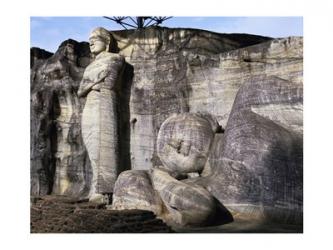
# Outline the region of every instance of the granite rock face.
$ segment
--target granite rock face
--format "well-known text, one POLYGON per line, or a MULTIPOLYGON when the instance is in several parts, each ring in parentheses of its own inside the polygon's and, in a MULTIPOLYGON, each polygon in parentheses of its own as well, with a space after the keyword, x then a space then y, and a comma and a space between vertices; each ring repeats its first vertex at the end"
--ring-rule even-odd
POLYGON ((118 42, 119 52, 133 68, 133 80, 130 87, 129 104, 129 114, 130 126, 124 126, 129 128, 131 169, 148 169, 156 165, 162 165, 157 155, 156 142, 159 129, 162 123, 173 113, 195 112, 208 113, 214 115, 221 126, 225 128, 236 94, 241 85, 252 77, 262 75, 275 76, 294 81, 302 81, 302 73, 303 43, 302 38, 293 37, 273 40, 262 37, 250 37, 246 35, 227 35, 195 30, 148 29, 144 32, 122 33, 115 35, 118 42))
MULTIPOLYGON (((219 34, 200 30, 156 28, 152 28, 139 31, 134 30, 111 32, 117 41, 119 54, 124 56, 126 62, 119 97, 119 107, 120 169, 148 169, 157 163, 160 164, 156 149, 156 140, 160 125, 170 114, 188 111, 201 104, 189 105, 188 100, 198 100, 196 96, 191 97, 193 93, 192 88, 200 87, 206 94, 209 88, 208 81, 201 83, 204 75, 211 75, 210 69, 215 70, 219 68, 219 53, 271 40, 269 38, 243 34, 219 34)), ((78 98, 77 91, 85 69, 92 60, 88 43, 79 43, 73 40, 67 40, 60 45, 58 50, 54 55, 36 48, 31 48, 31 191, 32 195, 57 194, 75 195, 84 196, 88 191, 92 176, 90 163, 81 136, 80 118, 86 98, 78 98)), ((213 104, 218 98, 211 100, 213 104)))
POLYGON ((240 77, 233 75, 234 79, 229 80, 225 70, 222 66, 223 60, 222 56, 225 52, 267 41, 271 38, 241 34, 219 34, 200 30, 156 28, 149 28, 143 31, 113 33, 118 43, 119 52, 133 68, 133 80, 128 89, 130 93, 129 98, 129 118, 130 122, 129 129, 131 169, 149 169, 155 165, 161 165, 156 149, 156 141, 159 129, 162 123, 173 113, 194 112, 212 113, 217 117, 221 125, 225 126, 236 93, 241 84, 240 77))
MULTIPOLYGON (((225 135, 216 133, 209 160, 199 178, 185 179, 183 183, 196 184, 204 187, 228 209, 236 219, 254 220, 263 222, 274 221, 281 223, 302 223, 303 184, 302 179, 302 153, 303 107, 302 101, 303 67, 303 43, 302 38, 292 38, 278 39, 252 46, 224 53, 218 55, 219 66, 205 68, 213 78, 214 86, 201 81, 199 87, 194 84, 189 85, 198 87, 186 99, 190 104, 192 95, 200 95, 196 105, 189 105, 188 109, 179 110, 178 112, 191 111, 207 112, 214 115, 225 130, 225 135), (204 91, 211 87, 211 95, 206 95, 204 91), (212 108, 204 107, 207 102, 211 102, 212 108)), ((158 112, 154 115, 155 121, 162 115, 158 112)), ((163 107, 162 103, 157 103, 151 107, 163 107)), ((158 158, 153 164, 160 165, 158 158)), ((158 138, 155 146, 158 153, 158 138)), ((187 70, 194 67, 188 65, 187 70)), ((209 57, 214 59, 214 54, 209 57)), ((135 91, 132 96, 135 97, 135 91)))
POLYGON ((217 207, 220 203, 202 186, 198 185, 193 182, 186 182, 182 181, 193 176, 199 176, 203 170, 206 162, 214 136, 219 124, 213 119, 207 115, 186 113, 172 115, 164 121, 160 129, 157 140, 159 157, 164 165, 154 167, 151 171, 143 170, 132 170, 124 172, 119 176, 116 185, 113 196, 113 200, 112 209, 144 209, 152 211, 170 225, 185 226, 197 226, 210 225, 216 216, 217 207))
MULTIPOLYGON (((51 193, 58 194, 65 194, 75 196, 83 196, 87 193, 90 179, 90 163, 87 159, 87 154, 82 142, 80 120, 83 104, 78 98, 76 93, 85 68, 90 62, 90 55, 88 43, 79 43, 73 40, 67 40, 61 44, 57 52, 49 58, 42 56, 32 65, 31 74, 31 191, 31 195, 43 195, 51 193)), ((32 49, 32 53, 36 55, 36 49, 32 49)))
POLYGON ((161 199, 154 188, 150 177, 150 173, 146 170, 129 170, 121 173, 119 176, 115 185, 114 192, 113 196, 112 209, 117 210, 134 209, 138 209, 151 211, 155 214, 162 214, 163 204, 161 199))
POLYGON ((238 93, 233 106, 224 135, 215 137, 215 141, 209 158, 210 174, 202 178, 193 179, 189 181, 203 186, 231 212, 235 219, 241 219, 265 222, 275 222, 289 224, 302 224, 303 212, 303 139, 302 126, 303 120, 302 116, 303 108, 303 87, 301 83, 293 82, 276 77, 255 77, 242 86, 238 93))
MULTIPOLYGON (((125 57, 126 64, 119 96, 119 128, 121 169, 144 170, 138 179, 131 179, 148 189, 152 183, 147 182, 147 171, 153 167, 163 165, 158 155, 158 133, 163 122, 174 113, 206 113, 215 118, 219 125, 214 136, 207 162, 197 178, 182 180, 184 184, 196 185, 204 188, 230 211, 234 217, 261 220, 275 220, 288 223, 302 223, 302 109, 303 39, 298 37, 276 39, 242 34, 218 34, 206 31, 186 29, 149 28, 149 29, 111 32, 117 41, 119 54, 125 57)), ((88 194, 91 180, 91 167, 81 136, 80 117, 85 100, 79 100, 76 93, 85 68, 91 61, 88 44, 70 40, 63 43, 53 56, 33 52, 31 75, 31 194, 42 195, 49 193, 83 197, 88 194)), ((159 207, 159 200, 150 200, 153 206, 159 207)), ((140 190, 132 190, 133 196, 142 195, 140 190)))
POLYGON ((216 196, 230 210, 243 213, 247 216, 258 216, 263 219, 289 223, 302 223, 303 193, 303 89, 302 83, 283 79, 276 77, 254 78, 242 86, 238 93, 230 115, 223 140, 218 142, 212 157, 211 165, 213 170, 220 177, 211 183, 211 189, 217 191, 216 196), (255 210, 244 204, 250 204, 260 209, 255 210))
POLYGON ((32 67, 40 62, 42 63, 45 60, 49 58, 54 54, 42 49, 34 47, 32 47, 30 51, 30 68, 32 68, 32 67))

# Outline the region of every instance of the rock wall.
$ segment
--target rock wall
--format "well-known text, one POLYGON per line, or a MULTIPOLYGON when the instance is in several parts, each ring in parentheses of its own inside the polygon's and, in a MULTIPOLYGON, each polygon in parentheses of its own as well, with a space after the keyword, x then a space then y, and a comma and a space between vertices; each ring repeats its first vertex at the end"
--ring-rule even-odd
MULTIPOLYGON (((134 30, 112 32, 117 41, 119 53, 125 56, 127 63, 120 95, 120 130, 122 169, 148 169, 155 165, 161 164, 156 152, 156 140, 159 129, 163 121, 173 113, 192 112, 207 112, 215 116, 224 129, 225 127, 237 92, 242 85, 254 76, 276 76, 297 83, 302 82, 302 38, 295 37, 278 39, 242 34, 219 34, 201 30, 156 28, 132 31, 134 30)), ((68 40, 63 43, 55 54, 42 57, 32 63, 31 78, 31 192, 34 196, 50 193, 77 196, 86 196, 91 178, 90 163, 82 141, 79 121, 85 99, 77 98, 77 90, 84 70, 90 61, 88 44, 68 40)))
POLYGON ((33 55, 31 74, 31 185, 31 195, 43 195, 51 193, 73 195, 71 196, 84 195, 88 192, 87 185, 91 178, 89 169, 90 165, 81 136, 80 117, 82 110, 83 104, 76 95, 84 69, 90 63, 90 55, 88 43, 79 43, 73 40, 67 40, 61 44, 58 50, 54 55, 48 54, 48 58, 44 56, 46 52, 33 48, 31 51, 33 55))
POLYGON ((133 68, 133 78, 125 91, 129 91, 129 126, 123 126, 129 128, 130 150, 129 148, 131 169, 149 169, 153 166, 161 164, 156 153, 156 140, 159 129, 163 121, 173 113, 192 112, 200 111, 212 113, 218 117, 221 125, 225 126, 234 98, 238 89, 242 85, 241 77, 234 75, 239 73, 242 69, 234 70, 235 66, 228 70, 222 68, 224 60, 223 53, 270 40, 270 38, 243 34, 219 34, 200 30, 182 29, 150 28, 143 31, 113 33, 118 43, 119 53, 125 56, 126 60, 133 68))
POLYGON ((302 131, 303 123, 303 84, 275 77, 268 77, 262 76, 253 78, 244 84, 239 90, 229 117, 224 135, 215 137, 215 144, 211 152, 210 159, 211 174, 197 181, 208 189, 233 215, 235 219, 243 219, 255 221, 274 222, 289 224, 302 224, 303 216, 303 135, 302 131))
POLYGON ((128 63, 133 66, 133 81, 130 88, 129 108, 130 132, 130 161, 132 169, 147 169, 160 164, 159 159, 156 154, 156 142, 158 130, 163 121, 173 113, 192 112, 206 112, 216 116, 221 126, 225 128, 231 108, 237 92, 241 85, 254 76, 267 76, 271 75, 298 82, 302 81, 302 60, 303 46, 302 38, 293 37, 273 40, 261 37, 252 37, 248 35, 226 35, 194 30, 150 29, 143 33, 135 32, 127 36, 115 35, 119 42, 120 53, 124 55, 128 63))

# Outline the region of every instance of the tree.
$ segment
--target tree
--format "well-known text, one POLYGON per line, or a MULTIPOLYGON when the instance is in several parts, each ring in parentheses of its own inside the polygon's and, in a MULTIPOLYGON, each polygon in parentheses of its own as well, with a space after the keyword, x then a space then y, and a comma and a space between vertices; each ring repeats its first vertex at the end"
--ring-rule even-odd
POLYGON ((121 25, 126 29, 131 28, 138 29, 145 28, 151 26, 157 26, 161 24, 172 17, 152 16, 140 16, 134 17, 128 16, 110 17, 104 16, 104 18, 106 18, 115 22, 121 25))

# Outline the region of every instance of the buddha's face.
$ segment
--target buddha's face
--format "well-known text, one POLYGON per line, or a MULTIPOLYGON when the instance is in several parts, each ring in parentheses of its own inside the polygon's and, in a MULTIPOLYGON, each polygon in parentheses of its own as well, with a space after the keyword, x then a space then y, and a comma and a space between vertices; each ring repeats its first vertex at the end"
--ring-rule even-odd
POLYGON ((97 36, 92 36, 89 38, 90 48, 91 53, 95 54, 96 55, 102 52, 107 50, 107 46, 104 40, 97 36))

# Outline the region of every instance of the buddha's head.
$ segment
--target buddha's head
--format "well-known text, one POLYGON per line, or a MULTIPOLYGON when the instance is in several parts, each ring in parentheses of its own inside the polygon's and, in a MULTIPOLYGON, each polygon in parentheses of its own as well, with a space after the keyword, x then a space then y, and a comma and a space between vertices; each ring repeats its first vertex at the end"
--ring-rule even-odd
POLYGON ((109 52, 111 40, 112 39, 111 34, 106 29, 99 27, 97 28, 95 28, 91 33, 89 38, 90 48, 92 54, 97 55, 102 52, 105 51, 109 52))

